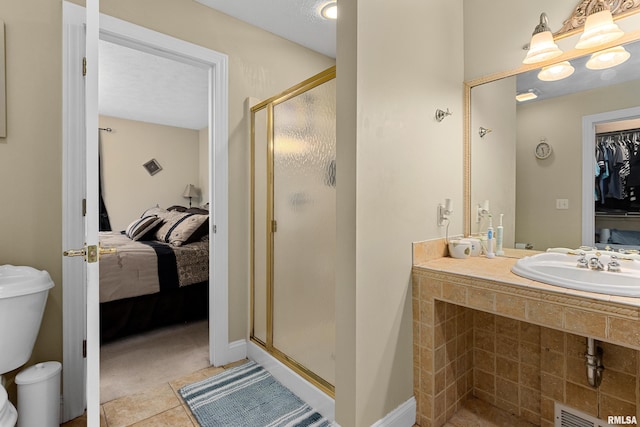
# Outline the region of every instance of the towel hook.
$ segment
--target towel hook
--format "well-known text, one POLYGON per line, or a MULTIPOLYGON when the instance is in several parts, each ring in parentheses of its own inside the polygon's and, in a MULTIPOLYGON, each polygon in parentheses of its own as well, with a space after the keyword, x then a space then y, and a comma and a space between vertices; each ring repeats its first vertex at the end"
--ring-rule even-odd
POLYGON ((448 108, 447 108, 446 112, 440 109, 437 109, 436 112, 435 117, 438 122, 440 122, 446 117, 453 114, 454 113, 450 112, 448 108))
POLYGON ((488 134, 488 133, 492 132, 492 129, 481 127, 479 129, 479 134, 480 138, 482 138, 488 134))

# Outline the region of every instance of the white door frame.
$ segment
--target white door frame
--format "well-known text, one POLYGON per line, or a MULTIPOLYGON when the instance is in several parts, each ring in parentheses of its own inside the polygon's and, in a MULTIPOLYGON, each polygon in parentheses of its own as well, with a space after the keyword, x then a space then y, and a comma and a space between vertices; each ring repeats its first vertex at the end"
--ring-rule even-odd
POLYGON ((582 136, 583 140, 582 167, 582 245, 591 246, 595 246, 595 218, 594 177, 595 129, 597 124, 634 119, 640 117, 640 106, 630 108, 606 112, 592 115, 584 116, 582 120, 582 136))
MULTIPOLYGON (((210 241, 209 322, 210 361, 215 367, 246 357, 246 347, 240 343, 229 344, 228 335, 228 56, 218 52, 105 15, 100 14, 100 38, 207 68, 209 72, 209 173, 210 189, 209 200, 213 201, 209 224, 210 241)), ((84 93, 82 75, 74 70, 80 69, 80 63, 76 61, 84 55, 84 45, 78 42, 78 28, 82 29, 85 14, 83 7, 63 1, 63 233, 63 243, 68 250, 78 238, 78 208, 84 195, 83 180, 77 180, 82 157, 77 152, 84 142, 84 129, 78 129, 76 117, 83 114, 84 93)), ((67 261, 63 261, 63 354, 64 366, 63 387, 63 419, 68 420, 83 413, 87 396, 100 390, 84 390, 85 366, 81 351, 86 321, 86 297, 77 273, 65 268, 67 261)))

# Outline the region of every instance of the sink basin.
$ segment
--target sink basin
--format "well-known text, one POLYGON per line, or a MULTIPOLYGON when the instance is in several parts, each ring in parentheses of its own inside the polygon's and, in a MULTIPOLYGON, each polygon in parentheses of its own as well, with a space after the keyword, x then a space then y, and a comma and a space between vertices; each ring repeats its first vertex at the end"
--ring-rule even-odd
POLYGON ((522 277, 549 284, 566 288, 617 296, 640 297, 640 262, 636 259, 626 259, 624 255, 606 251, 590 251, 585 253, 586 260, 598 256, 606 270, 598 270, 577 267, 579 255, 574 252, 564 253, 542 253, 520 259, 516 263, 512 268, 513 273, 522 277), (616 272, 606 271, 607 266, 613 254, 619 257, 620 271, 616 272))

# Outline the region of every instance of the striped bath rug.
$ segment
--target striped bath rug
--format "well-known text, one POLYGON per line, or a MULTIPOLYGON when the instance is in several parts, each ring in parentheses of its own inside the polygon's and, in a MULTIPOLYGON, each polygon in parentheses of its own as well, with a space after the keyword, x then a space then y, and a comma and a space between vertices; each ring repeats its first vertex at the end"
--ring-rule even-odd
POLYGON ((304 402, 272 377, 269 373, 255 362, 251 361, 227 370, 204 380, 182 387, 179 392, 202 427, 273 427, 280 426, 319 427, 332 426, 333 424, 304 402))

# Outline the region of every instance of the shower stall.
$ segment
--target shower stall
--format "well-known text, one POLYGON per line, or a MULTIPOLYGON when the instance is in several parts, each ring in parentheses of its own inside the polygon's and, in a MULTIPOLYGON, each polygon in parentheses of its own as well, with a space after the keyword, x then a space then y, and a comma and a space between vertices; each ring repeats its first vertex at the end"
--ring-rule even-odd
POLYGON ((251 108, 252 143, 252 206, 251 340, 328 394, 333 397, 335 378, 335 275, 336 219, 336 101, 335 66, 251 108))

